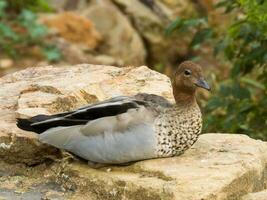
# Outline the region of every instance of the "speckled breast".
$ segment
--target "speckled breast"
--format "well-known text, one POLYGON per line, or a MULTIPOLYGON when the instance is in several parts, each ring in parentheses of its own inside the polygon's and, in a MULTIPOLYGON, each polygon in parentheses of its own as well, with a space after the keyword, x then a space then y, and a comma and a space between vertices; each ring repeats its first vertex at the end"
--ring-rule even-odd
POLYGON ((202 128, 202 119, 200 110, 197 104, 196 106, 183 108, 175 107, 166 109, 163 113, 159 115, 155 121, 154 127, 157 139, 157 144, 156 153, 158 157, 167 157, 179 155, 192 146, 197 140, 202 128))

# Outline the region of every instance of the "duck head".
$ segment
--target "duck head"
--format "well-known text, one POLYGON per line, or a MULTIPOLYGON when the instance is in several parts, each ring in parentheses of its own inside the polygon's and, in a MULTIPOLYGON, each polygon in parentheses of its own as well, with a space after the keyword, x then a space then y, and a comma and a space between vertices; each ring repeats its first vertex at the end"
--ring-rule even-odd
POLYGON ((177 103, 182 102, 190 102, 190 100, 194 100, 195 98, 195 92, 197 88, 201 88, 205 89, 209 91, 210 87, 204 78, 202 68, 197 64, 190 61, 185 61, 180 64, 176 70, 172 79, 172 84, 174 96, 177 103))

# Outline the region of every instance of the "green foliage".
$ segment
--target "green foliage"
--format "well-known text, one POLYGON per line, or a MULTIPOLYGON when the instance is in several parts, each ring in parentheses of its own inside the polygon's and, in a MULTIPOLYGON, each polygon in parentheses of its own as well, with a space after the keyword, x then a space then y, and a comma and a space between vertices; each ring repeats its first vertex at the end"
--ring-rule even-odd
POLYGON ((206 121, 206 130, 209 131, 221 130, 222 131, 244 133, 256 138, 267 139, 267 65, 267 2, 252 0, 240 0, 231 7, 238 8, 242 13, 242 17, 236 19, 234 23, 227 29, 227 33, 219 42, 215 49, 216 53, 222 52, 227 60, 232 64, 231 73, 229 79, 221 83, 213 96, 208 103, 205 109, 207 114, 206 121), (217 101, 218 98, 224 101, 217 101))
POLYGON ((25 9, 30 10, 35 12, 46 11, 44 12, 52 11, 52 10, 47 1, 48 0, 8 0, 9 6, 11 9, 19 12, 25 9))
POLYGON ((43 50, 43 52, 47 59, 52 62, 57 61, 61 59, 61 53, 55 46, 51 45, 50 46, 46 46, 43 50))
POLYGON ((45 43, 44 39, 47 34, 47 28, 37 22, 37 15, 31 10, 37 10, 43 8, 43 4, 39 3, 43 1, 30 1, 0 0, 0 52, 1 50, 10 57, 17 58, 23 55, 27 55, 27 52, 21 51, 34 46, 39 46, 42 50, 44 56, 50 61, 56 61, 60 59, 60 53, 55 47, 51 47, 51 45, 45 43), (17 13, 12 11, 19 11, 17 13), (25 8, 24 10, 23 5, 25 8))
POLYGON ((211 29, 208 25, 207 18, 190 18, 188 19, 177 17, 170 25, 166 30, 166 35, 168 36, 175 31, 184 32, 192 31, 195 32, 194 36, 190 44, 190 47, 194 49, 198 49, 199 48, 201 43, 213 37, 213 29, 211 29))
MULTIPOLYGON (((197 31, 191 43, 192 46, 199 45, 204 41, 211 39, 218 41, 214 48, 215 55, 222 54, 227 62, 231 63, 231 69, 228 78, 214 85, 212 95, 205 107, 204 132, 222 132, 243 133, 256 138, 267 140, 267 1, 261 0, 226 0, 218 3, 217 7, 225 7, 225 14, 234 11, 239 13, 233 22, 231 26, 226 29, 225 33, 217 34, 213 34, 216 30, 210 30, 209 24, 204 27, 195 27, 197 31)), ((177 28, 179 29, 184 22, 175 22, 167 29, 171 32, 177 28)))

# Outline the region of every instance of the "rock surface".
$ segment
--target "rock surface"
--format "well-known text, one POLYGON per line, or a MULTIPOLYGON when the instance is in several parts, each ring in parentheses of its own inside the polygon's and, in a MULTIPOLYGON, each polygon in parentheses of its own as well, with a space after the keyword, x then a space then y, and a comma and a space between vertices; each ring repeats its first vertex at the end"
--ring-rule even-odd
POLYGON ((103 40, 101 45, 98 50, 102 54, 110 55, 120 61, 121 59, 122 65, 132 65, 136 66, 141 65, 145 63, 146 55, 146 50, 142 40, 138 33, 131 24, 130 20, 115 6, 108 0, 101 1, 97 1, 93 0, 87 8, 82 11, 83 15, 93 22, 97 30, 102 36, 103 40))
MULTIPOLYGON (((82 56, 77 55, 75 60, 79 60, 84 61, 86 58, 90 60, 90 63, 104 64, 93 59, 94 55, 101 54, 110 56, 116 59, 118 65, 141 65, 147 63, 152 65, 165 64, 177 64, 177 57, 186 57, 193 34, 179 32, 167 37, 165 33, 167 26, 178 16, 183 17, 192 17, 197 12, 193 2, 179 0, 177 1, 169 1, 161 0, 157 1, 145 0, 130 0, 126 1, 120 0, 92 0, 86 3, 82 0, 75 1, 61 0, 54 6, 60 10, 71 10, 76 11, 77 18, 87 17, 93 23, 97 30, 101 34, 102 40, 101 44, 96 50, 96 52, 91 52, 85 51, 82 56)), ((76 55, 75 51, 82 51, 70 44, 71 48, 76 48, 72 52, 76 55)), ((73 64, 79 62, 73 62, 65 56, 67 62, 73 64)), ((67 47, 62 48, 59 44, 59 48, 64 52, 67 47)), ((84 27, 83 22, 76 27, 84 27)), ((71 53, 66 52, 66 54, 71 56, 71 53)), ((71 33, 74 37, 76 32, 71 33)), ((72 21, 68 20, 67 25, 72 21)), ((79 33, 75 36, 79 38, 79 33)))
POLYGON ((193 147, 180 156, 171 158, 147 160, 134 163, 127 166, 110 166, 99 169, 92 169, 83 161, 60 155, 56 149, 39 143, 35 134, 19 130, 15 124, 15 117, 30 116, 42 113, 46 114, 73 109, 86 104, 118 95, 132 95, 138 92, 146 92, 161 95, 173 101, 169 79, 165 76, 143 66, 136 68, 120 68, 109 66, 91 65, 85 64, 76 66, 57 68, 50 66, 38 68, 31 68, 8 75, 0 79, 0 154, 1 158, 0 165, 0 199, 87 199, 91 200, 122 199, 139 199, 146 200, 150 199, 175 200, 239 200, 243 195, 265 189, 267 185, 267 143, 252 139, 244 135, 228 134, 203 134, 193 147), (48 157, 56 162, 47 161, 48 157))
POLYGON ((0 140, 0 155, 2 159, 11 162, 21 162, 31 164, 42 162, 45 158, 56 150, 52 148, 48 148, 37 141, 35 134, 28 133, 20 130, 16 127, 15 122, 16 117, 27 117, 39 114, 46 114, 60 112, 73 109, 83 105, 112 97, 118 95, 133 95, 139 92, 147 92, 162 95, 171 100, 172 100, 171 88, 169 79, 164 75, 155 72, 144 66, 136 68, 119 68, 110 66, 90 65, 85 64, 73 67, 60 68, 56 68, 49 66, 38 68, 31 68, 8 75, 0 79, 0 140))
MULTIPOLYGON (((181 34, 177 37, 167 37, 165 33, 166 29, 171 22, 171 21, 175 19, 178 13, 174 13, 171 9, 166 6, 158 1, 154 1, 154 5, 149 5, 149 3, 146 4, 141 1, 135 0, 130 0, 126 1, 122 0, 113 0, 114 3, 132 20, 133 26, 143 38, 147 45, 146 46, 148 52, 149 58, 149 63, 154 65, 161 63, 167 63, 177 59, 178 55, 183 55, 187 53, 188 47, 190 40, 191 35, 185 34, 181 34)), ((187 9, 192 7, 191 3, 186 3, 187 9)), ((180 12, 181 16, 185 8, 184 6, 180 12)), ((148 2, 153 2, 153 1, 145 1, 148 2)))
POLYGON ((241 199, 244 200, 266 200, 267 198, 267 190, 265 190, 258 192, 254 193, 250 193, 246 195, 241 199))
POLYGON ((239 200, 245 194, 266 188, 267 180, 267 170, 266 166, 267 160, 267 144, 261 141, 257 141, 243 135, 223 134, 203 134, 193 147, 180 156, 171 158, 149 160, 137 162, 128 166, 112 166, 99 169, 90 169, 87 164, 81 161, 66 162, 62 160, 51 164, 44 164, 29 168, 21 165, 6 165, 0 162, 0 198, 13 197, 32 197, 47 198, 52 195, 59 199, 80 199, 99 200, 114 199, 171 200, 239 200))
POLYGON ((57 3, 59 7, 64 8, 70 6, 76 7, 75 4, 83 4, 82 8, 76 8, 77 10, 52 14, 41 14, 39 21, 43 24, 47 25, 50 29, 50 33, 49 42, 52 43, 59 48, 63 56, 65 62, 72 64, 88 63, 108 65, 125 66, 129 65, 134 66, 144 65, 146 62, 146 58, 147 52, 144 44, 139 34, 132 25, 129 19, 113 4, 108 0, 99 1, 95 0, 86 3, 79 0, 80 1, 62 1, 57 3), (74 2, 72 6, 70 2, 74 2))
POLYGON ((90 50, 94 49, 98 46, 100 41, 101 41, 101 37, 100 35, 95 28, 91 21, 90 21, 86 18, 80 15, 78 15, 73 12, 65 12, 55 15, 53 15, 47 18, 42 20, 44 24, 51 28, 55 30, 54 32, 60 37, 61 37, 71 42, 83 45, 89 49, 90 50))
MULTIPOLYGON (((224 9, 215 8, 219 0, 192 1, 174 0, 126 0, 128 1, 120 0, 58 0, 50 2, 52 7, 59 13, 55 14, 41 14, 39 21, 41 22, 50 17, 55 18, 45 24, 49 25, 51 33, 45 39, 45 43, 55 46, 59 49, 62 55, 62 59, 57 64, 58 66, 85 63, 122 66, 132 65, 137 66, 148 64, 153 68, 166 74, 171 74, 174 67, 183 60, 197 56, 199 64, 203 66, 211 66, 220 73, 225 63, 220 62, 212 56, 213 52, 212 43, 206 42, 200 48, 196 49, 189 48, 194 35, 194 29, 185 32, 181 31, 177 31, 166 37, 166 29, 176 17, 184 18, 207 17, 211 26, 218 28, 219 32, 224 31, 231 21, 230 19, 236 17, 236 13, 224 15, 224 9)), ((48 65, 44 57, 42 49, 37 47, 34 48, 30 47, 25 50, 29 56, 22 57, 18 60, 10 60, 0 57, 0 75, 11 73, 20 68, 30 66, 41 66, 48 65)))

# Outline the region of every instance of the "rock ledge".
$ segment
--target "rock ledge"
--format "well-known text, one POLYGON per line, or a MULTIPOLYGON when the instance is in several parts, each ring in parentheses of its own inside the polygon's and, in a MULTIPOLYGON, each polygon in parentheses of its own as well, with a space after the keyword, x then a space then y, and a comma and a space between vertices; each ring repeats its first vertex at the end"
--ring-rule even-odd
POLYGON ((244 195, 266 189, 267 185, 267 143, 255 140, 243 135, 229 134, 203 134, 193 147, 178 157, 140 161, 127 166, 112 166, 96 170, 89 167, 85 162, 79 160, 69 161, 65 155, 59 159, 53 158, 56 162, 47 162, 47 157, 60 156, 57 149, 39 143, 35 134, 21 131, 15 126, 16 117, 27 117, 42 113, 47 114, 76 108, 83 105, 112 97, 118 95, 131 95, 141 92, 154 93, 165 97, 173 101, 169 78, 144 66, 133 68, 120 68, 109 66, 91 65, 85 64, 66 68, 55 68, 51 66, 39 68, 31 68, 0 78, 0 108, 1 112, 0 119, 0 154, 1 158, 0 165, 0 198, 13 199, 41 199, 90 199, 94 200, 109 199, 131 199, 210 200, 219 200, 240 199, 244 195))

